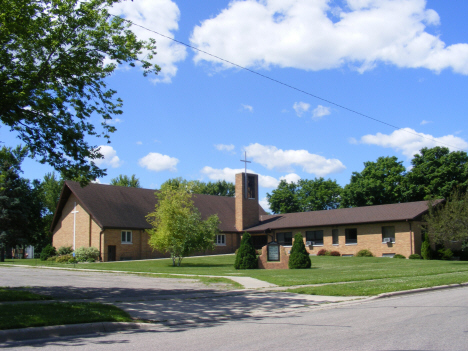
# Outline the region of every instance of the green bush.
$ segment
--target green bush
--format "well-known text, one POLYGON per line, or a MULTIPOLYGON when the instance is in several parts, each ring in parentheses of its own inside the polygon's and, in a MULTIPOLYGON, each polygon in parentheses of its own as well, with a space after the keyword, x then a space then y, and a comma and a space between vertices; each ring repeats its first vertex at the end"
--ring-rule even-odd
POLYGON ((407 258, 412 259, 422 259, 422 257, 418 254, 412 254, 407 258))
POLYGON ((428 260, 432 259, 432 253, 430 245, 429 238, 427 233, 425 233, 424 241, 423 242, 421 248, 421 255, 423 259, 428 260))
POLYGON ((405 259, 407 258, 403 255, 399 254, 396 254, 392 257, 395 258, 405 259))
POLYGON ((441 248, 443 249, 439 249, 438 252, 439 259, 444 260, 451 260, 453 256, 453 253, 451 249, 447 248, 441 248))
POLYGON ((359 251, 356 255, 356 257, 374 257, 374 256, 370 250, 366 249, 363 249, 359 251))
POLYGON ((97 260, 99 257, 99 251, 97 248, 93 247, 79 247, 79 248, 75 250, 75 257, 78 262, 84 262, 88 260, 89 259, 97 260))
POLYGON ((56 257, 56 262, 59 263, 68 263, 68 261, 72 258, 73 258, 72 256, 68 254, 69 255, 63 255, 56 257))
POLYGON ((317 256, 329 256, 330 254, 330 252, 325 249, 322 249, 317 252, 317 256))
POLYGON ((330 256, 341 256, 340 252, 338 251, 331 251, 330 254, 330 256))
POLYGON ((311 267, 311 261, 308 253, 305 247, 302 235, 301 233, 296 233, 294 238, 294 242, 290 252, 289 261, 289 269, 303 269, 311 267))
POLYGON ((71 264, 75 264, 79 262, 77 261, 76 258, 71 257, 73 258, 69 259, 68 263, 71 264))
POLYGON ((96 260, 92 258, 89 258, 85 261, 89 263, 94 263, 96 260))
POLYGON ((60 256, 64 255, 68 255, 72 253, 73 251, 72 247, 70 246, 62 246, 57 249, 57 254, 60 256))
POLYGON ((236 257, 234 265, 235 269, 254 269, 258 268, 258 260, 256 256, 256 251, 253 245, 252 239, 249 233, 245 232, 242 237, 241 243, 236 255, 236 257))
POLYGON ((51 262, 56 262, 57 256, 50 256, 52 257, 48 257, 46 260, 46 261, 51 262))
POLYGON ((40 260, 42 261, 46 261, 49 257, 56 256, 57 252, 56 253, 56 248, 54 247, 50 244, 46 245, 41 252, 40 256, 40 260))

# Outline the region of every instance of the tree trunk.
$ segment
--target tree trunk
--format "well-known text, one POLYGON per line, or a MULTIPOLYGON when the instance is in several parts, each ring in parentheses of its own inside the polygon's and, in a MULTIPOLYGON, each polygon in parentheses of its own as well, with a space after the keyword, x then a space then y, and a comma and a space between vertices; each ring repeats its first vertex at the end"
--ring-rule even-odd
POLYGON ((0 249, 0 262, 4 262, 5 260, 5 250, 3 246, 0 249))

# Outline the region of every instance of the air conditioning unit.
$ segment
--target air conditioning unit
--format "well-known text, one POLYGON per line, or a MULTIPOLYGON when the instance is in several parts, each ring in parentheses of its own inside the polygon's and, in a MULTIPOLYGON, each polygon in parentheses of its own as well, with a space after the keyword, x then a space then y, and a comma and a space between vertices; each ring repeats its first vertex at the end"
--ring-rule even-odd
POLYGON ((391 243, 392 242, 392 238, 390 238, 386 237, 388 238, 383 238, 383 242, 386 243, 391 243))
POLYGON ((311 246, 315 243, 311 241, 306 241, 306 246, 311 246))

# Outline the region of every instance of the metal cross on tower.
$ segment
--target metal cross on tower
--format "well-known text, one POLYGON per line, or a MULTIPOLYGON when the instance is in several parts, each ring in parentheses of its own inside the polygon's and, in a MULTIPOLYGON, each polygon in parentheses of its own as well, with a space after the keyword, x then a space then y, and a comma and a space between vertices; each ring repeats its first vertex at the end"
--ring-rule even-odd
POLYGON ((245 159, 240 161, 245 163, 245 170, 244 177, 245 177, 244 181, 245 185, 244 188, 245 194, 244 192, 244 197, 247 198, 247 163, 251 163, 251 161, 247 161, 247 160, 246 151, 245 154, 245 159))

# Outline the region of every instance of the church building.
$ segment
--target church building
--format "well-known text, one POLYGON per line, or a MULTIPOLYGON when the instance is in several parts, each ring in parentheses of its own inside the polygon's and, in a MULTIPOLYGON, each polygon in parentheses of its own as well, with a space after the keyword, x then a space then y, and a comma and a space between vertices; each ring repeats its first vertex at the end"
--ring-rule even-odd
MULTIPOLYGON (((258 174, 238 173, 235 179, 236 197, 229 197, 195 194, 191 198, 204 219, 216 213, 220 220, 220 232, 215 241, 216 247, 214 251, 197 253, 201 255, 234 253, 239 246, 242 234, 247 231, 251 234, 256 248, 260 248, 271 241, 275 241, 287 248, 291 246, 296 233, 300 231, 309 254, 314 255, 321 249, 340 252, 342 256, 352 256, 362 249, 368 249, 376 256, 391 257, 395 254, 401 254, 407 257, 411 254, 420 252, 422 240, 421 227, 423 216, 428 212, 428 205, 426 201, 330 210, 272 215, 268 215, 259 204, 258 193, 258 174)), ((66 181, 62 190, 51 228, 53 236, 53 246, 92 247, 99 248, 101 261, 132 260, 168 257, 166 253, 155 251, 148 245, 149 236, 146 231, 150 226, 146 220, 146 215, 154 211, 157 200, 155 194, 155 190, 98 184, 90 184, 82 188, 78 182, 66 181)))

